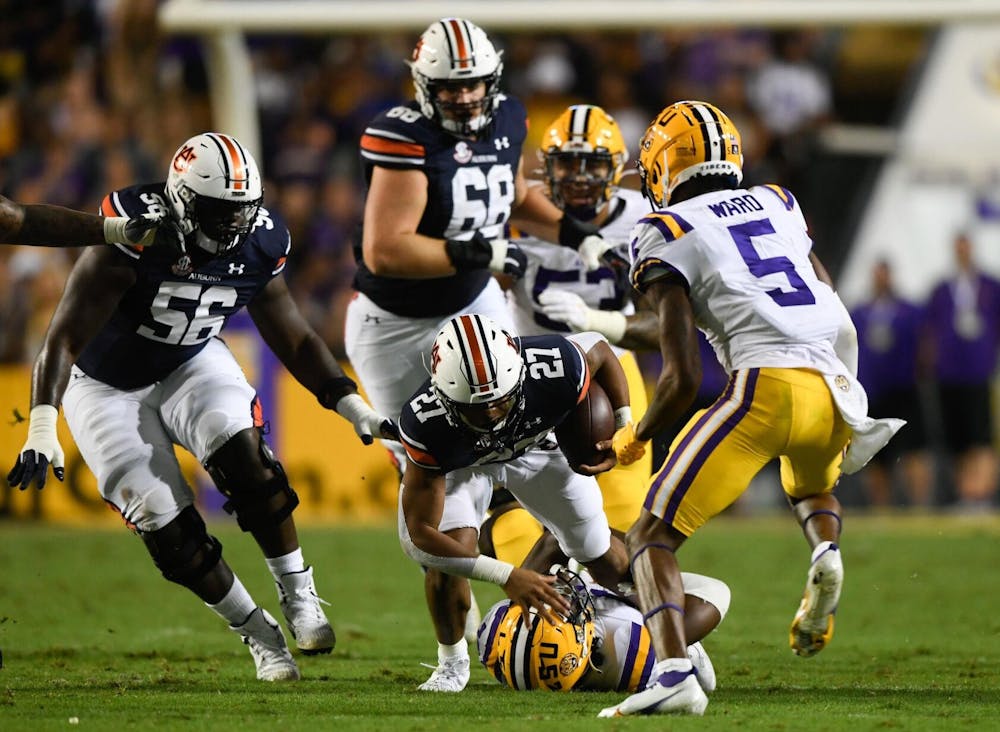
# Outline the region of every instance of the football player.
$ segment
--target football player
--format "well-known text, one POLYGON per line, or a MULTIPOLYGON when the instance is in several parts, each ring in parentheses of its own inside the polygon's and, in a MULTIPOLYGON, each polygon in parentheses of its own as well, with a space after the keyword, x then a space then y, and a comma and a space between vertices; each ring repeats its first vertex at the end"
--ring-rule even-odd
MULTIPOLYGON (((521 150, 527 127, 526 111, 519 101, 501 92, 503 66, 500 54, 482 29, 462 18, 446 18, 431 24, 417 42, 410 65, 417 99, 378 115, 366 128, 359 145, 368 188, 354 284, 358 294, 348 306, 345 329, 346 352, 376 410, 394 417, 425 378, 422 363, 439 329, 455 314, 479 312, 506 326, 511 325, 503 293, 490 274, 498 271, 518 278, 524 271, 524 255, 504 238, 505 224, 514 212, 548 239, 576 246, 590 230, 552 205, 540 190, 528 189, 524 178, 521 150)), ((390 444, 401 470, 406 458, 398 444, 390 444)))
POLYGON ((175 443, 194 453, 227 499, 225 507, 255 539, 276 582, 281 609, 300 650, 307 654, 330 652, 336 642, 300 547, 292 514, 299 501, 281 465, 264 440, 265 418, 260 400, 219 334, 230 317, 245 306, 264 340, 296 379, 326 407, 349 419, 363 441, 392 436, 393 425, 374 412, 297 309, 282 275, 290 248, 289 233, 277 212, 262 207, 262 178, 253 157, 236 139, 221 133, 202 133, 184 142, 172 158, 166 182, 135 185, 107 195, 102 212, 127 219, 143 215, 168 216, 184 234, 179 248, 119 245, 86 249, 73 269, 34 366, 28 438, 7 481, 14 487, 44 486, 49 464, 62 481, 64 456, 55 431, 60 403, 80 452, 96 476, 101 495, 139 535, 164 578, 190 589, 229 624, 249 647, 261 680, 297 680, 299 671, 276 621, 255 602, 223 558, 221 543, 209 534, 174 455, 175 443))
MULTIPOLYGON (((634 691, 644 688, 656 662, 642 615, 628 596, 594 583, 585 570, 578 575, 553 567, 557 587, 570 603, 570 612, 552 624, 533 612, 526 613, 508 600, 499 601, 487 613, 477 635, 479 660, 500 683, 515 690, 588 691, 634 691)), ((682 573, 684 588, 685 626, 689 643, 688 654, 695 668, 697 680, 707 694, 715 690, 716 675, 712 664, 700 641, 720 624, 728 610, 731 594, 727 585, 720 580, 692 573, 682 573)))
MULTIPOLYGON (((562 210, 598 229, 601 236, 587 238, 579 249, 557 246, 530 236, 512 238, 528 260, 523 278, 509 284, 508 299, 517 332, 523 335, 593 331, 602 333, 612 346, 628 378, 632 412, 638 420, 647 407, 645 384, 634 355, 625 348, 658 349, 655 313, 634 308, 626 270, 628 234, 636 221, 648 212, 648 205, 639 191, 623 190, 619 186, 629 153, 617 122, 600 107, 583 104, 570 106, 543 133, 539 156, 543 164, 546 196, 562 210), (621 253, 614 265, 603 260, 600 254, 612 247, 621 253)), ((508 493, 498 491, 490 518, 483 527, 483 551, 519 565, 538 537, 542 527, 512 501, 508 493)), ((652 468, 652 450, 630 466, 619 466, 598 476, 607 515, 612 528, 624 534, 638 515, 652 468)))
POLYGON ((159 214, 144 214, 132 217, 120 216, 97 216, 54 205, 40 204, 23 205, 0 195, 0 243, 19 245, 51 247, 67 247, 122 243, 134 246, 149 246, 155 244, 179 244, 181 234, 172 220, 159 214))
MULTIPOLYGON (((591 378, 601 385, 615 411, 616 424, 630 421, 627 382, 616 357, 601 335, 515 337, 484 315, 467 314, 449 320, 432 344, 429 377, 407 402, 400 417, 400 437, 408 458, 400 493, 399 533, 405 553, 426 568, 426 596, 439 643, 437 667, 421 690, 460 692, 469 680, 469 656, 464 631, 469 603, 469 578, 493 582, 526 611, 532 606, 549 619, 568 606, 552 585, 555 578, 477 553, 478 530, 487 512, 494 484, 505 486, 531 514, 551 532, 561 552, 587 566, 600 583, 615 587, 628 572, 623 542, 611 534, 594 475, 610 468, 615 462, 607 440, 607 453, 598 464, 572 468, 550 435, 587 395, 591 378)), ((532 566, 551 567, 544 559, 547 548, 542 544, 530 558, 532 566)))
POLYGON ((739 132, 725 113, 705 102, 683 101, 663 109, 641 139, 638 167, 643 191, 655 210, 637 223, 630 244, 632 283, 651 300, 658 315, 663 368, 648 410, 640 422, 618 429, 612 442, 620 462, 629 463, 642 454, 650 437, 681 415, 693 399, 701 374, 695 330, 702 329, 731 377, 727 389, 712 406, 695 414, 682 429, 662 469, 653 478, 639 518, 627 535, 638 598, 658 661, 645 689, 602 711, 600 716, 659 713, 703 714, 707 701, 687 654, 684 589, 675 553, 692 533, 738 498, 761 467, 780 458, 782 487, 812 551, 805 592, 791 625, 790 646, 797 655, 807 657, 820 652, 830 640, 844 575, 840 549, 841 509, 833 490, 842 472, 858 471, 904 422, 868 418, 866 394, 856 378, 856 332, 812 246, 803 214, 793 194, 777 184, 742 188, 742 152, 739 132))

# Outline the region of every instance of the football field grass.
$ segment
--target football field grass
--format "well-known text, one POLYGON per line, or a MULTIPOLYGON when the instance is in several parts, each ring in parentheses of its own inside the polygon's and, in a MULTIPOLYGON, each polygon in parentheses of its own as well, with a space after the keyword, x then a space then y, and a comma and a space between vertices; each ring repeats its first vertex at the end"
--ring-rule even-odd
MULTIPOLYGON (((1000 730, 1000 519, 847 516, 843 541, 846 580, 832 645, 812 659, 798 659, 788 649, 787 628, 802 591, 809 553, 791 517, 716 520, 691 539, 679 555, 684 569, 715 575, 730 584, 734 597, 728 618, 705 642, 720 679, 704 718, 595 719, 598 710, 623 698, 620 694, 515 693, 499 686, 475 660, 470 685, 461 695, 416 692, 437 655, 418 568, 402 555, 392 527, 302 529, 302 542, 339 637, 336 650, 329 656, 297 657, 304 679, 294 684, 256 682, 249 652, 220 620, 190 593, 161 579, 138 540, 126 531, 88 531, 0 522, 0 730, 100 729, 303 730, 655 730, 724 729, 759 730, 1000 730)), ((254 544, 227 524, 211 527, 225 545, 225 554, 256 599, 280 619, 276 593, 254 544)), ((501 595, 498 587, 473 583, 483 611, 501 595)))

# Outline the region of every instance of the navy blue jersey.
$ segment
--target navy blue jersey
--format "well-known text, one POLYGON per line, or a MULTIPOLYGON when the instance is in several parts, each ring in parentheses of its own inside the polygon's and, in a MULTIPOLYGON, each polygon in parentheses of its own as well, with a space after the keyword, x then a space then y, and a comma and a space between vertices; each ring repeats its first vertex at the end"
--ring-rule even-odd
MULTIPOLYGON (((76 365, 92 377, 119 389, 134 389, 157 382, 201 351, 209 340, 220 332, 231 315, 241 309, 277 275, 283 270, 290 245, 290 237, 284 221, 262 207, 246 244, 232 256, 194 263, 170 247, 132 247, 121 244, 115 245, 121 261, 135 270, 137 280, 124 294, 112 316, 86 347, 76 365)), ((129 187, 111 194, 103 201, 102 214, 133 217, 145 213, 160 213, 167 208, 163 182, 129 187)))
POLYGON ((401 441, 411 461, 425 469, 446 472, 469 466, 508 461, 521 455, 532 447, 543 442, 551 430, 562 422, 588 391, 590 377, 584 354, 574 343, 558 335, 544 335, 516 339, 526 364, 523 411, 511 417, 499 434, 483 434, 451 423, 443 407, 431 388, 429 379, 402 409, 399 422, 401 441))
MULTIPOLYGON (((501 237, 515 200, 515 182, 527 126, 526 112, 522 104, 515 99, 501 95, 492 123, 479 139, 460 139, 442 129, 420 112, 416 102, 393 108, 377 117, 366 129, 361 139, 361 155, 366 181, 370 181, 374 166, 402 170, 420 170, 428 177, 427 204, 416 232, 430 237, 466 239, 479 229, 488 239, 501 237)), ((408 279, 376 276, 363 264, 359 240, 356 251, 359 266, 354 285, 382 308, 403 316, 418 317, 442 316, 457 312, 474 300, 489 281, 490 274, 486 269, 462 272, 448 277, 428 279, 408 279)))

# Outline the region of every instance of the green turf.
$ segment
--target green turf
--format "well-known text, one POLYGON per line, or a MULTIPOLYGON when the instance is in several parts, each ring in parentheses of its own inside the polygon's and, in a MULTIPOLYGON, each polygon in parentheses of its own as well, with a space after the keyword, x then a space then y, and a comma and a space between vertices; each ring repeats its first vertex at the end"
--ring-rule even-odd
MULTIPOLYGON (((787 626, 800 595, 809 554, 790 517, 760 519, 718 519, 696 535, 681 552, 683 568, 720 576, 734 589, 730 616, 706 642, 720 679, 704 718, 595 719, 596 712, 622 695, 517 693, 502 689, 477 665, 468 690, 455 696, 420 693, 414 689, 429 673, 419 663, 435 661, 435 645, 424 605, 419 570, 402 555, 392 528, 303 529, 302 540, 339 636, 333 655, 299 659, 304 679, 297 684, 275 685, 255 681, 249 653, 216 616, 185 591, 160 579, 137 539, 125 532, 93 532, 0 523, 0 642, 4 664, 0 674, 0 730, 42 729, 369 730, 628 730, 745 729, 749 730, 1000 729, 1000 521, 921 518, 849 518, 844 539, 846 581, 833 644, 814 659, 796 659, 787 648, 787 626)), ((241 533, 217 526, 229 560, 257 599, 278 616, 276 594, 253 544, 241 533)), ((483 609, 500 597, 497 587, 475 585, 483 609)))

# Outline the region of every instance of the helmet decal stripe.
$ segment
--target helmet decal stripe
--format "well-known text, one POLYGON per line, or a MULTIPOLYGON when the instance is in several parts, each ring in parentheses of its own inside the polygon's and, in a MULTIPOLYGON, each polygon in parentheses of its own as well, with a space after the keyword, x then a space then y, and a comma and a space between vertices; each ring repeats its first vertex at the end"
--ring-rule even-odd
POLYGON ((206 134, 216 145, 222 155, 227 185, 232 187, 235 191, 243 190, 247 187, 249 182, 246 172, 246 156, 238 142, 229 136, 215 133, 206 134))
POLYGON ((471 68, 473 57, 471 37, 466 21, 455 18, 450 18, 441 22, 445 29, 449 45, 452 51, 451 55, 453 68, 466 69, 471 68))
POLYGON ((718 118, 706 105, 698 104, 690 107, 701 121, 701 127, 705 148, 705 161, 720 160, 725 159, 725 151, 721 136, 722 129, 718 118))
POLYGON ((571 108, 573 110, 570 122, 570 132, 571 138, 582 138, 585 142, 586 138, 591 114, 591 107, 587 105, 577 105, 571 108))
POLYGON ((466 372, 471 380, 470 385, 484 387, 497 381, 495 369, 486 346, 487 339, 481 319, 476 315, 464 315, 453 322, 461 349, 466 372))

